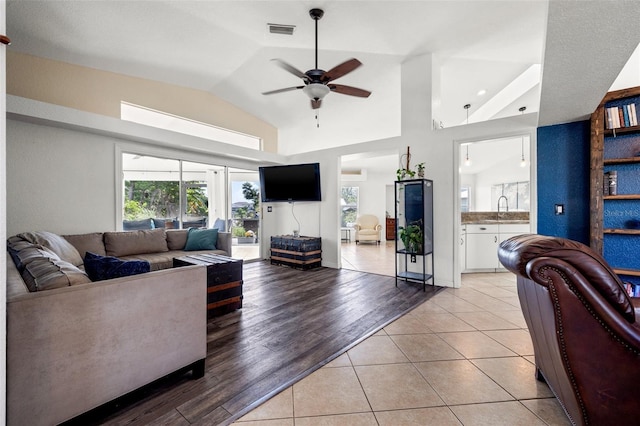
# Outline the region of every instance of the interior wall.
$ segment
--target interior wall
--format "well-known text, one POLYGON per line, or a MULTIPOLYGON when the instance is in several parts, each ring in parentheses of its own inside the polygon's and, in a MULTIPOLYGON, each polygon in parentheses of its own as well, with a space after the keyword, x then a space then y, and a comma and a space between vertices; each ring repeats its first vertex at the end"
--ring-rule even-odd
MULTIPOLYGON (((7 122, 7 164, 7 232, 10 236, 23 231, 44 230, 64 234, 119 230, 122 191, 117 172, 120 162, 119 156, 122 151, 222 165, 230 163, 228 159, 223 159, 210 155, 160 147, 105 135, 10 119, 7 122)), ((236 161, 230 166, 257 169, 255 165, 236 161)))
POLYGON ((538 233, 545 235, 562 237, 578 241, 589 245, 590 227, 590 120, 582 121, 538 128, 537 135, 538 141, 537 150, 538 164, 537 168, 538 198, 538 233), (555 215, 554 204, 564 204, 565 215, 555 215))
POLYGON ((107 137, 11 120, 7 120, 7 156, 12 160, 7 162, 7 231, 10 236, 24 231, 45 230, 62 234, 72 234, 99 231, 115 230, 115 190, 116 186, 114 169, 115 161, 114 149, 116 141, 107 137))
POLYGON ((120 103, 123 101, 243 133, 262 138, 264 151, 277 153, 278 132, 275 127, 207 92, 85 67, 10 51, 7 57, 7 93, 13 95, 112 117, 120 118, 120 103))

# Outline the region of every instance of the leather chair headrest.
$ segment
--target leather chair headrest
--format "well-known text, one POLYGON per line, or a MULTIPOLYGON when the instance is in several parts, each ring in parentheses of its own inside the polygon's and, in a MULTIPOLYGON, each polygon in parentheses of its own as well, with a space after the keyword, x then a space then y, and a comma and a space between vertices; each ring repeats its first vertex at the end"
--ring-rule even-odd
POLYGON ((552 237, 533 234, 514 236, 502 242, 498 250, 498 256, 501 263, 509 270, 526 278, 530 278, 527 272, 527 264, 533 259, 542 257, 555 258, 563 261, 569 264, 587 279, 600 294, 620 313, 632 323, 635 319, 633 306, 619 278, 600 255, 584 244, 574 241, 557 237, 552 237))

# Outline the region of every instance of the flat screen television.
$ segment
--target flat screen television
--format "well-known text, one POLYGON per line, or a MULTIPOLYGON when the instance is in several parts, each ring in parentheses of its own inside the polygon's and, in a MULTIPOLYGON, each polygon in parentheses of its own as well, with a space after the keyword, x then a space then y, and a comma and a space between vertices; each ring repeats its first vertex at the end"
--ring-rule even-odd
POLYGON ((319 163, 259 167, 260 188, 261 198, 261 202, 285 202, 308 201, 321 201, 320 176, 319 163))

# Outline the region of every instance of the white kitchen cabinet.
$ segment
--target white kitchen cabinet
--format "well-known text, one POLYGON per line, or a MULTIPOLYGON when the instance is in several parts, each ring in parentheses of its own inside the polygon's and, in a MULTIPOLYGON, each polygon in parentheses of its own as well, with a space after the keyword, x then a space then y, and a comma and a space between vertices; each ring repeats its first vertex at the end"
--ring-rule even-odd
POLYGON ((464 271, 504 269, 498 260, 497 253, 498 247, 501 242, 513 236, 530 232, 530 224, 499 224, 466 224, 466 237, 464 243, 466 247, 466 255, 464 271))
POLYGON ((466 268, 466 226, 462 225, 460 234, 459 249, 459 269, 462 273, 466 268))
POLYGON ((468 224, 466 235, 466 270, 491 269, 497 268, 497 250, 499 229, 497 224, 468 224))

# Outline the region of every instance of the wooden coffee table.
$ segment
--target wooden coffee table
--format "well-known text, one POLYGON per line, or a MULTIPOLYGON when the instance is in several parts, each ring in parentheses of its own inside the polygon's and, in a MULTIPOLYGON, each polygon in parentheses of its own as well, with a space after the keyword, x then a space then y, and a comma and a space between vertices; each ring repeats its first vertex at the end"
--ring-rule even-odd
POLYGON ((172 266, 176 267, 194 265, 205 265, 207 269, 207 319, 225 314, 241 308, 243 299, 242 288, 243 283, 242 272, 243 260, 215 254, 195 254, 174 258, 172 266))

